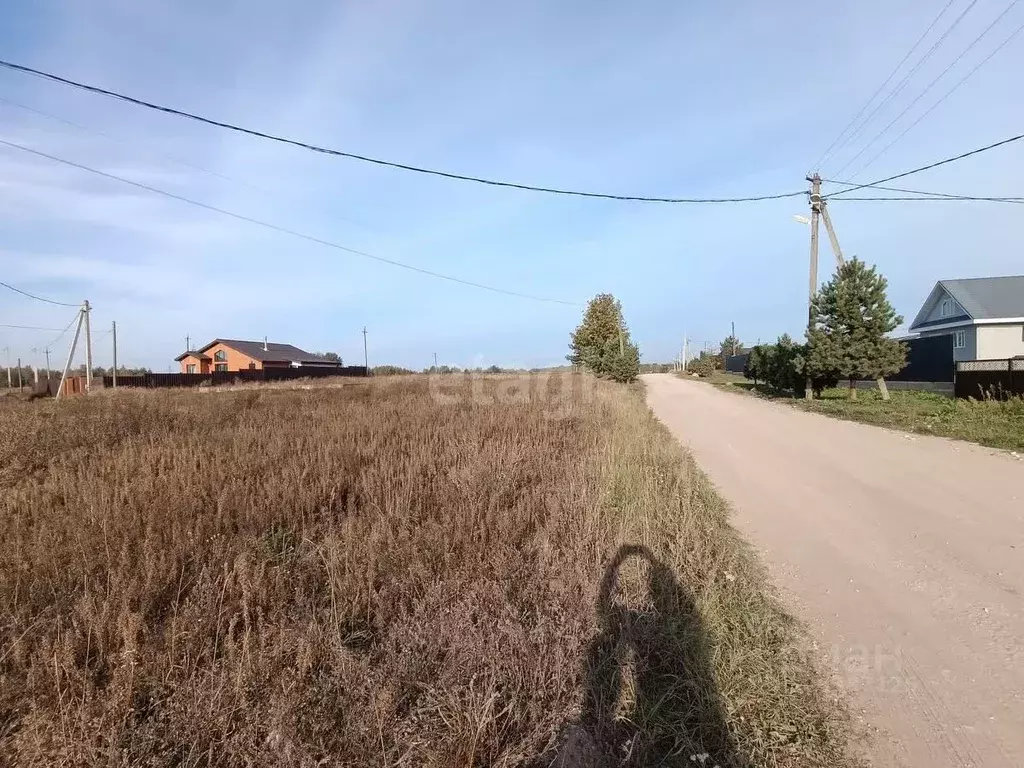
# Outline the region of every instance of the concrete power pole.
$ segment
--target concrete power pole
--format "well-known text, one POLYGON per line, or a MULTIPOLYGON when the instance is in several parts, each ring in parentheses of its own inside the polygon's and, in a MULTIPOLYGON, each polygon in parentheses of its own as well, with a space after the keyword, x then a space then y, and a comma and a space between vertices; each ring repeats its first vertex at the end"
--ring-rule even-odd
POLYGON ((118 365, 117 360, 117 334, 116 321, 112 321, 112 327, 113 357, 112 380, 112 388, 116 390, 117 386, 117 369, 118 365))
POLYGON ((59 400, 63 394, 70 368, 80 335, 83 323, 83 319, 86 314, 84 306, 79 312, 78 322, 61 378, 57 394, 55 399, 59 400))
POLYGON ((10 348, 5 346, 4 350, 6 354, 6 360, 7 378, 8 390, 12 389, 12 375, 10 363, 10 348))
MULTIPOLYGON (((808 313, 808 333, 813 330, 814 318, 812 304, 818 289, 818 246, 819 220, 822 208, 822 203, 820 191, 821 177, 816 173, 806 179, 811 183, 810 202, 811 209, 810 236, 809 298, 808 313)), ((805 381, 805 400, 813 399, 813 394, 811 378, 808 374, 805 381)))
POLYGON ((364 337, 364 364, 366 371, 366 373, 368 376, 370 372, 368 362, 367 330, 365 326, 364 327, 362 333, 364 337))
POLYGON ((83 300, 83 312, 86 340, 86 394, 90 394, 92 389, 92 370, 93 366, 92 353, 92 347, 90 323, 90 317, 91 309, 88 300, 83 300))

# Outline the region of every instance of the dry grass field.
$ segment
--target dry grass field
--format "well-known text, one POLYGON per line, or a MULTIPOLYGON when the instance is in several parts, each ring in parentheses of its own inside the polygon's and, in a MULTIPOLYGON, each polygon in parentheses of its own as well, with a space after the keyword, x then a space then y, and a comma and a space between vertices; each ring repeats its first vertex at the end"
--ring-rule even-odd
POLYGON ((643 404, 643 392, 567 374, 550 378, 448 378, 440 393, 424 376, 323 386, 204 392, 126 392, 55 402, 11 402, 0 407, 0 764, 14 766, 609 766, 613 765, 846 766, 846 721, 802 649, 800 631, 775 602, 756 559, 728 525, 724 502, 643 404))

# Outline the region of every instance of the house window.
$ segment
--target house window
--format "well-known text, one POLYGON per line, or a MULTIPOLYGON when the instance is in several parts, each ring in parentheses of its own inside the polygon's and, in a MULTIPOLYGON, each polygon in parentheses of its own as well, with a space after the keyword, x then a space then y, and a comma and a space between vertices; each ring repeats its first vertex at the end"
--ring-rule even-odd
POLYGON ((248 365, 248 369, 251 370, 255 370, 256 366, 255 362, 250 362, 248 365))
POLYGON ((223 350, 218 350, 214 355, 214 360, 218 362, 226 362, 226 352, 223 350))
POLYGON ((186 368, 186 372, 190 374, 192 374, 196 373, 196 365, 194 364, 188 364, 186 368))
POLYGON ((954 349, 962 349, 966 348, 966 330, 957 330, 954 335, 954 349))
POLYGON ((228 367, 227 363, 215 363, 214 367, 216 372, 228 372, 228 367))
POLYGON ((953 314, 952 307, 952 300, 947 298, 947 299, 942 300, 940 307, 940 317, 948 317, 953 314))

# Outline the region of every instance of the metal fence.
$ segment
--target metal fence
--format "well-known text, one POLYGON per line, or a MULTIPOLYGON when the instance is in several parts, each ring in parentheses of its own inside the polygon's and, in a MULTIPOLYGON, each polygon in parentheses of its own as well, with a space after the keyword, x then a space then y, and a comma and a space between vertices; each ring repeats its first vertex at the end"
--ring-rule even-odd
POLYGON ((957 398, 996 399, 1001 400, 1016 396, 1024 396, 1024 358, 1013 358, 1002 360, 987 360, 961 361, 956 364, 956 375, 954 393, 957 398))
MULTIPOLYGON (((213 386, 226 384, 281 381, 301 379, 337 377, 364 377, 369 374, 364 366, 347 366, 324 368, 305 367, 293 368, 272 368, 226 372, 198 373, 151 373, 139 375, 117 377, 117 387, 141 388, 213 386)), ((113 376, 103 376, 103 387, 113 387, 113 376)))

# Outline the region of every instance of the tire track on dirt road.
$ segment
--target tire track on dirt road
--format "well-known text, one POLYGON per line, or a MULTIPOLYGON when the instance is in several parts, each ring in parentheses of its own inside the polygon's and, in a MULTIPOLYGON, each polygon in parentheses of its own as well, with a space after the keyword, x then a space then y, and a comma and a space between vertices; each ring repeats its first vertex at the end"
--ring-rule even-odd
POLYGON ((709 385, 665 375, 644 376, 651 408, 696 458, 735 510, 733 521, 762 554, 787 604, 810 627, 811 635, 875 736, 865 748, 872 766, 989 767, 1024 766, 1024 462, 1007 453, 957 441, 907 434, 803 412, 789 406, 721 391, 709 385))

